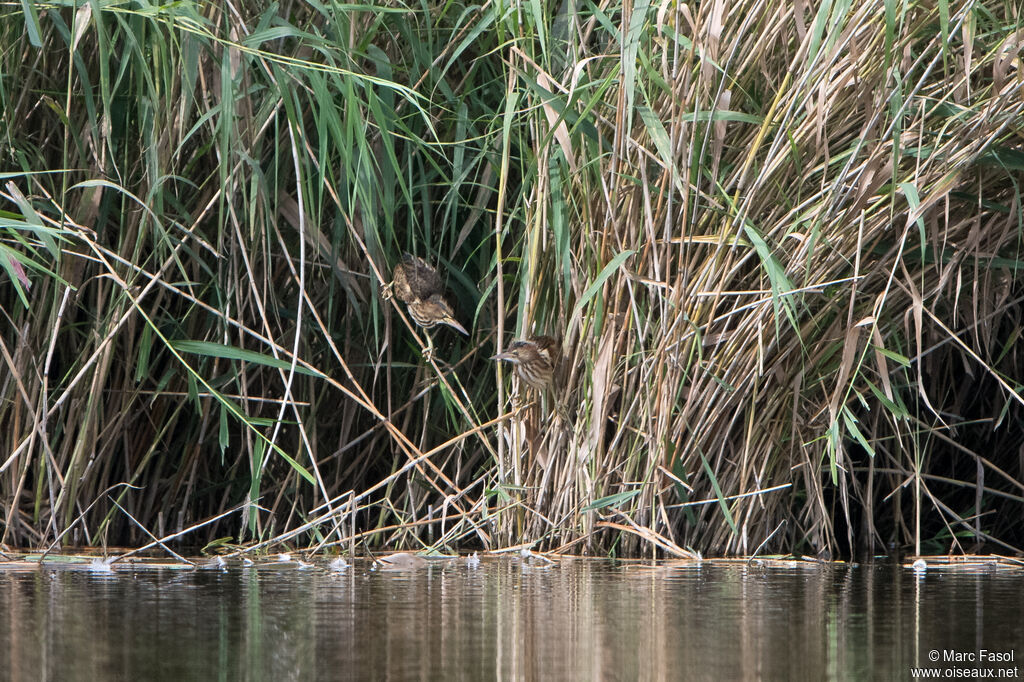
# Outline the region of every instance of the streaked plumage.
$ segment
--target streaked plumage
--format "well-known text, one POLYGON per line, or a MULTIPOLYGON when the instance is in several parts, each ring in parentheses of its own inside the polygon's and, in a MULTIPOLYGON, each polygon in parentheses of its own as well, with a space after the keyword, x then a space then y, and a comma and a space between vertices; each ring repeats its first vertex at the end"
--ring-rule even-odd
POLYGON ((510 362, 515 365, 519 378, 528 385, 540 391, 552 386, 554 373, 559 357, 559 349, 557 341, 549 336, 532 336, 529 340, 518 340, 513 342, 505 352, 496 355, 491 359, 510 362))
POLYGON ((406 253, 394 269, 391 290, 395 296, 406 304, 409 315, 417 325, 426 328, 431 328, 439 324, 445 324, 468 336, 466 329, 454 319, 454 312, 451 306, 444 298, 444 285, 438 272, 421 258, 406 253))
POLYGON ((431 328, 439 324, 445 324, 468 336, 467 330, 458 322, 453 317, 454 312, 451 306, 438 294, 434 294, 425 300, 415 299, 407 303, 407 311, 415 323, 424 328, 431 328))

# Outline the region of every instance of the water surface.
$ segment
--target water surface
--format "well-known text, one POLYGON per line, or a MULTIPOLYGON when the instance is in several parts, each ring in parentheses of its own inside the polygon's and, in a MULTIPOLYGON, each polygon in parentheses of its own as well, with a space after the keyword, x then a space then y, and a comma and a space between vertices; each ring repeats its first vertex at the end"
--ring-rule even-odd
POLYGON ((333 571, 326 560, 305 566, 294 561, 193 569, 116 564, 108 574, 82 565, 46 564, 35 569, 9 563, 0 573, 0 651, 10 659, 0 669, 0 679, 27 680, 338 680, 742 680, 913 679, 911 668, 1015 668, 1024 654, 1024 570, 993 567, 974 571, 930 570, 922 577, 901 566, 699 564, 656 566, 569 559, 550 564, 516 557, 429 563, 402 570, 383 570, 366 561, 333 571), (1009 652, 1012 662, 949 662, 950 655, 1009 652))

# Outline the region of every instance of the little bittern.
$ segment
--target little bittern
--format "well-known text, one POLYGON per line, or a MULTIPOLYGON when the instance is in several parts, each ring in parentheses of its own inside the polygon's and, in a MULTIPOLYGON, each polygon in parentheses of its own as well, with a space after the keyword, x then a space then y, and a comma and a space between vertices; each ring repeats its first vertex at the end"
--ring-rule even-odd
POLYGON ((510 362, 515 365, 518 377, 528 385, 542 392, 549 387, 552 387, 554 371, 558 361, 559 351, 558 344, 550 335, 533 336, 528 340, 522 340, 514 341, 505 352, 496 355, 491 359, 510 362))
MULTIPOLYGON (((400 300, 406 303, 409 315, 416 324, 427 329, 431 328, 439 324, 445 324, 468 336, 466 329, 454 319, 454 312, 451 306, 443 297, 444 287, 438 271, 421 258, 406 253, 395 267, 390 290, 400 300)), ((428 355, 432 350, 432 341, 428 335, 428 355)))

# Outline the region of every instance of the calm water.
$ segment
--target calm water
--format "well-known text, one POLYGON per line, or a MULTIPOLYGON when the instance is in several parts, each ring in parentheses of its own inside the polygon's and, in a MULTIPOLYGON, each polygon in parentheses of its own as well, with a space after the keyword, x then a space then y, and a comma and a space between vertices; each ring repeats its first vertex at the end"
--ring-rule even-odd
POLYGON ((1024 571, 1003 568, 964 573, 931 569, 924 578, 897 566, 755 568, 737 564, 655 568, 576 559, 542 567, 519 558, 483 559, 475 568, 461 561, 400 570, 374 570, 367 561, 336 572, 323 563, 307 568, 288 562, 193 570, 115 564, 113 573, 99 573, 84 566, 0 569, 0 658, 0 679, 25 680, 419 680, 811 680, 912 679, 911 667, 959 668, 1006 669, 1018 680, 1024 651, 1024 571), (954 663, 947 660, 981 651, 1010 652, 1013 662, 954 663))

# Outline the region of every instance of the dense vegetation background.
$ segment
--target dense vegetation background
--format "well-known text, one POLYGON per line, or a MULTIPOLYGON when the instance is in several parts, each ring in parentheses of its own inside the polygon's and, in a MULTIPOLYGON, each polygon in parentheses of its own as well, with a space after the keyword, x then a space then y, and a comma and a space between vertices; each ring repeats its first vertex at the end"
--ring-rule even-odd
POLYGON ((620 554, 811 553, 1012 551, 1024 544, 1024 381, 1021 181, 1024 177, 1024 18, 1017 0, 820 2, 725 1, 342 4, 331 2, 135 2, 23 2, 0 6, 0 542, 7 545, 144 544, 156 535, 197 547, 211 541, 304 547, 512 547, 620 554), (424 359, 425 334, 380 289, 405 251, 437 264, 468 339, 443 326, 430 331, 436 350, 424 359), (555 394, 540 400, 489 356, 535 332, 558 337, 563 350, 555 394))

